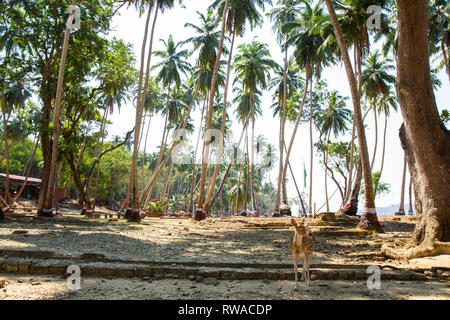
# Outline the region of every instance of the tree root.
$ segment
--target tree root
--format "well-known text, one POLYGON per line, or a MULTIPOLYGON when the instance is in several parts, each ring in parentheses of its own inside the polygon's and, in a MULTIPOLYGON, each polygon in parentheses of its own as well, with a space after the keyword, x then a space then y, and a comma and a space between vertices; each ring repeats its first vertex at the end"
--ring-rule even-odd
POLYGON ((432 256, 446 254, 450 254, 450 243, 446 242, 434 241, 429 242, 423 242, 418 246, 412 247, 408 249, 402 248, 394 248, 384 244, 381 249, 381 253, 390 258, 392 258, 401 262, 407 264, 409 260, 416 258, 432 256))
POLYGON ((384 231, 379 223, 380 222, 360 222, 357 226, 356 228, 359 229, 370 231, 375 231, 378 233, 384 233, 384 231))

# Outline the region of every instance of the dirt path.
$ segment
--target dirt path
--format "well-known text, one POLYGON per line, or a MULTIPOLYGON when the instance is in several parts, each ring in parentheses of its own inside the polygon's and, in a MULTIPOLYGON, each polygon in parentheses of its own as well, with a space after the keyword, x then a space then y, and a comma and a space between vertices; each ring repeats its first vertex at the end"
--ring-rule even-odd
POLYGON ((413 299, 424 299, 428 300, 441 299, 450 300, 450 283, 442 281, 416 282, 387 281, 382 283, 380 290, 368 290, 365 281, 330 281, 322 280, 312 281, 310 291, 306 292, 301 282, 299 292, 293 292, 293 281, 263 281, 254 280, 220 281, 214 285, 209 285, 192 281, 169 279, 154 281, 144 281, 140 279, 111 279, 89 278, 82 280, 80 291, 71 291, 67 289, 66 280, 59 277, 37 276, 24 276, 0 274, 0 279, 7 279, 11 282, 0 289, 0 300, 35 300, 46 299, 69 300, 82 300, 129 299, 133 300, 182 299, 213 299, 236 300, 248 299, 255 300, 274 299, 325 300, 380 299, 398 300, 413 299))
MULTIPOLYGON (((312 291, 293 292, 293 280, 214 280, 215 285, 198 282, 181 277, 177 279, 157 279, 165 277, 153 277, 149 282, 139 278, 117 279, 99 278, 97 274, 83 278, 82 290, 74 292, 68 290, 64 278, 57 276, 0 274, 0 285, 5 280, 0 291, 0 299, 450 299, 450 277, 443 275, 450 273, 450 255, 411 260, 407 266, 381 256, 380 249, 383 243, 400 246, 410 237, 414 227, 415 217, 380 217, 380 222, 386 233, 378 234, 354 229, 360 219, 343 216, 337 216, 330 220, 323 217, 308 221, 317 238, 316 252, 312 261, 313 265, 337 265, 345 268, 366 265, 384 265, 395 269, 414 268, 428 269, 441 267, 440 274, 422 275, 424 281, 399 281, 383 279, 381 290, 368 291, 365 280, 327 280, 336 278, 318 278, 312 282, 312 291)), ((162 261, 180 266, 192 263, 205 264, 227 264, 253 266, 260 264, 272 265, 289 273, 291 261, 288 251, 288 240, 292 232, 289 218, 217 218, 197 222, 191 219, 159 218, 147 218, 139 224, 133 224, 120 219, 87 219, 73 209, 53 219, 38 219, 30 212, 17 212, 8 216, 8 220, 0 226, 0 260, 13 258, 24 251, 46 251, 62 259, 72 260, 83 255, 100 255, 108 259, 132 260, 144 263, 151 261, 162 261)))

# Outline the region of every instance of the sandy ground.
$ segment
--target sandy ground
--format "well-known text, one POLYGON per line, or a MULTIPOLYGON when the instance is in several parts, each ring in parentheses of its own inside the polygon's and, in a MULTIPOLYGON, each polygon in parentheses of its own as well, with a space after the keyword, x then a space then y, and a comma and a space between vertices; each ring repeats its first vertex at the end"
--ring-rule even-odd
POLYGON ((89 278, 82 280, 81 289, 77 291, 72 291, 67 288, 66 280, 59 277, 10 275, 0 274, 0 279, 7 279, 11 282, 5 285, 0 291, 0 300, 53 300, 103 300, 107 299, 120 300, 143 300, 174 299, 178 300, 207 299, 240 300, 244 299, 259 300, 273 299, 278 300, 352 300, 356 299, 421 300, 450 299, 450 282, 438 281, 419 282, 415 281, 390 281, 382 282, 380 290, 368 290, 365 281, 334 281, 322 280, 312 281, 310 291, 306 291, 303 283, 300 283, 298 292, 293 291, 293 281, 239 280, 232 281, 228 280, 219 281, 217 285, 209 285, 186 280, 179 280, 169 279, 153 281, 144 281, 140 279, 111 279, 89 278))
MULTIPOLYGON (((87 219, 80 216, 77 212, 71 211, 53 220, 39 219, 30 214, 26 216, 10 216, 8 222, 0 225, 0 247, 5 249, 44 250, 52 251, 59 255, 80 255, 84 253, 104 254, 107 258, 162 261, 182 261, 252 263, 260 262, 267 263, 290 263, 291 259, 287 248, 292 229, 289 218, 224 218, 208 219, 199 223, 191 219, 147 218, 139 224, 128 223, 121 219, 87 219), (26 230, 25 234, 12 234, 17 230, 26 230)), ((402 221, 397 221, 392 218, 380 217, 380 222, 387 233, 364 236, 341 235, 335 236, 326 234, 330 232, 353 230, 360 219, 355 218, 345 221, 349 226, 329 226, 328 222, 318 221, 309 222, 317 238, 316 251, 312 263, 358 264, 381 260, 376 255, 383 243, 402 244, 408 239, 414 227, 414 217, 404 217, 402 221)), ((396 261, 388 261, 394 265, 396 261)))
MULTIPOLYGON (((8 214, 6 223, 0 223, 0 248, 16 250, 43 250, 54 252, 58 255, 77 256, 86 253, 104 254, 106 258, 151 261, 179 262, 188 261, 202 262, 263 263, 291 263, 287 243, 292 233, 290 218, 210 218, 199 223, 191 219, 159 218, 146 218, 140 224, 127 222, 122 219, 90 219, 80 216, 77 210, 65 210, 64 214, 53 219, 39 219, 32 212, 16 210, 15 214, 8 214)), ((313 280, 311 292, 304 292, 302 282, 300 293, 293 292, 293 281, 250 280, 246 281, 220 281, 214 286, 187 280, 167 279, 150 282, 139 279, 107 279, 89 278, 83 279, 82 290, 74 292, 69 291, 63 278, 53 277, 0 275, 0 280, 8 280, 0 290, 0 299, 306 299, 450 299, 450 281, 446 280, 431 280, 423 282, 407 281, 384 281, 380 290, 368 291, 365 281, 341 281, 313 280)), ((379 251, 383 243, 401 246, 410 238, 415 222, 415 216, 397 217, 379 217, 380 223, 386 233, 361 233, 354 228, 360 219, 345 216, 333 221, 325 221, 320 219, 308 220, 317 240, 315 254, 311 264, 331 263, 340 265, 383 264, 399 267, 450 267, 450 256, 441 256, 411 260, 408 265, 401 265, 396 261, 380 256, 379 251)))

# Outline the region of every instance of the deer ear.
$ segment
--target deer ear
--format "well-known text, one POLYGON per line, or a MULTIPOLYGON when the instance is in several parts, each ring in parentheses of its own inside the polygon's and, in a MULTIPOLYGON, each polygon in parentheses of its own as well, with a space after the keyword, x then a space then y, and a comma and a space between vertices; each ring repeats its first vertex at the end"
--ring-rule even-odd
POLYGON ((291 219, 291 223, 295 226, 297 226, 296 220, 293 218, 291 219))

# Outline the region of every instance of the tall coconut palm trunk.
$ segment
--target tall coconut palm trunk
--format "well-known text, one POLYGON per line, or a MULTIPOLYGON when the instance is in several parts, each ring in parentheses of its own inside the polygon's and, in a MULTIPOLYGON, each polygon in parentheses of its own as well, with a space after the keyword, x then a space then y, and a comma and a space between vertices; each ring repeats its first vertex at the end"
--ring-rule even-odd
POLYGON ((226 0, 222 17, 222 26, 220 39, 219 46, 211 82, 210 91, 208 111, 207 113, 205 129, 206 134, 205 151, 202 163, 202 168, 201 173, 198 206, 195 218, 199 220, 205 219, 206 215, 203 208, 205 192, 206 176, 209 159, 208 158, 210 147, 210 142, 211 144, 209 133, 212 123, 213 107, 214 103, 215 91, 222 53, 227 22, 227 15, 230 3, 230 0, 226 0))
MULTIPOLYGON (((284 155, 284 150, 283 146, 285 142, 285 126, 286 120, 287 98, 287 82, 288 60, 288 55, 287 48, 285 48, 284 64, 283 77, 283 93, 282 110, 280 122, 279 153, 280 151, 279 164, 279 173, 276 196, 275 211, 280 211, 281 193, 283 192, 283 203, 285 203, 287 197, 284 193, 285 193, 285 182, 283 179, 283 175, 285 164, 283 163, 284 155)), ((286 41, 289 41, 289 36, 286 36, 286 41)))
POLYGON ((402 177, 401 192, 399 209, 396 215, 403 215, 405 214, 404 209, 405 189, 406 177, 407 161, 406 154, 404 157, 403 172, 402 177))
POLYGON ((314 150, 313 131, 313 97, 312 93, 313 87, 313 83, 311 79, 310 94, 309 123, 309 127, 310 149, 310 161, 309 190, 308 215, 312 217, 312 209, 313 211, 312 204, 312 197, 313 191, 312 193, 313 177, 312 179, 313 173, 314 150))
POLYGON ((219 149, 217 152, 217 160, 215 166, 214 172, 206 198, 203 207, 208 212, 208 206, 210 202, 214 189, 216 181, 219 171, 222 160, 224 141, 226 123, 227 113, 227 100, 230 75, 233 53, 234 45, 235 41, 236 31, 232 31, 232 37, 231 46, 228 59, 226 77, 223 100, 222 116, 220 144, 219 149))
MULTIPOLYGON (((196 167, 198 151, 200 143, 201 131, 200 129, 197 137, 197 141, 195 150, 194 155, 192 172, 191 187, 191 191, 189 201, 189 205, 188 207, 190 211, 192 208, 192 213, 194 210, 194 202, 193 204, 194 190, 195 192, 194 186, 196 185, 197 173, 197 167, 196 167)), ((206 107, 206 103, 207 101, 205 98, 204 103, 202 110, 201 119, 200 123, 203 123, 204 116, 206 107)))
POLYGON ((293 146, 296 135, 301 119, 308 92, 309 87, 308 87, 311 82, 312 82, 311 71, 309 67, 308 67, 306 71, 306 80, 304 92, 303 96, 298 115, 296 119, 296 120, 291 138, 286 153, 286 157, 284 161, 285 166, 284 164, 282 178, 283 183, 286 179, 287 169, 288 166, 285 164, 289 163, 289 159, 293 146))
POLYGON ((7 124, 8 120, 6 116, 6 110, 5 112, 6 107, 5 103, 5 99, 3 98, 2 104, 3 124, 3 130, 5 138, 5 147, 6 167, 6 175, 4 184, 5 192, 5 197, 6 205, 8 205, 9 201, 9 181, 10 161, 10 157, 9 152, 10 147, 8 143, 7 130, 7 124))
POLYGON ((39 145, 39 136, 37 136, 34 142, 30 156, 24 169, 23 176, 25 176, 25 179, 22 185, 16 195, 14 199, 12 200, 11 205, 13 205, 21 195, 26 186, 28 179, 30 175, 33 162, 35 158, 36 152, 39 145))
POLYGON ((51 159, 48 178, 48 186, 46 192, 45 199, 43 203, 42 209, 38 210, 38 215, 50 217, 53 217, 53 212, 54 210, 53 205, 57 165, 57 156, 59 143, 60 127, 59 120, 60 122, 60 114, 64 76, 65 66, 72 25, 75 18, 75 10, 69 14, 66 26, 65 34, 61 56, 60 68, 58 77, 58 81, 53 116, 53 138, 51 154, 51 159))
POLYGON ((145 98, 147 93, 150 73, 150 69, 152 53, 153 40, 156 23, 158 16, 158 6, 156 6, 154 18, 151 33, 146 66, 145 78, 143 90, 141 91, 144 74, 144 66, 146 45, 148 34, 150 18, 152 10, 152 5, 149 10, 146 22, 143 43, 141 51, 141 65, 138 90, 135 127, 134 144, 130 175, 127 199, 127 208, 126 217, 132 220, 140 221, 140 212, 138 191, 137 168, 137 160, 139 152, 139 145, 141 128, 145 102, 145 98))
POLYGON ((354 110, 354 114, 356 123, 360 156, 363 170, 365 197, 363 212, 361 217, 361 221, 358 227, 366 229, 373 229, 378 231, 382 231, 377 218, 375 206, 373 183, 370 165, 368 149, 363 120, 362 118, 358 85, 352 67, 343 33, 338 21, 334 6, 331 0, 325 0, 330 16, 332 24, 336 34, 350 87, 351 91, 354 110))
POLYGON ((370 167, 371 169, 371 171, 373 171, 373 167, 375 162, 377 149, 378 143, 378 122, 376 108, 376 101, 374 98, 372 108, 373 108, 374 116, 375 134, 374 132, 375 138, 375 140, 373 153, 370 167))

